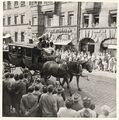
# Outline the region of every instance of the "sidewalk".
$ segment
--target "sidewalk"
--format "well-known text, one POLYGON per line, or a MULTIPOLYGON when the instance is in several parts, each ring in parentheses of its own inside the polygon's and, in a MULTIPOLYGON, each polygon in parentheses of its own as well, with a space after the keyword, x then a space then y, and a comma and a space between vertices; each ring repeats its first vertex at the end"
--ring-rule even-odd
POLYGON ((114 73, 106 71, 94 71, 96 70, 92 71, 92 73, 90 73, 86 71, 82 72, 85 74, 85 73, 88 74, 92 75, 97 76, 107 77, 116 79, 116 73, 114 73))

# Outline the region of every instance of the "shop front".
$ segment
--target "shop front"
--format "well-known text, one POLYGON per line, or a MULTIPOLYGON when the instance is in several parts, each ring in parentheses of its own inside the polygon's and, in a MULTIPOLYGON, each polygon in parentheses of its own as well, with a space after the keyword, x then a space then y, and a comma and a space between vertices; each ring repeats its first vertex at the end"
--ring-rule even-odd
POLYGON ((46 28, 46 31, 45 32, 49 34, 49 35, 50 42, 51 40, 54 44, 56 49, 61 49, 61 48, 65 50, 67 49, 71 49, 75 48, 75 46, 77 43, 77 33, 76 29, 77 31, 76 27, 61 27, 63 28, 59 27, 61 28, 55 27, 51 27, 53 28, 46 28))

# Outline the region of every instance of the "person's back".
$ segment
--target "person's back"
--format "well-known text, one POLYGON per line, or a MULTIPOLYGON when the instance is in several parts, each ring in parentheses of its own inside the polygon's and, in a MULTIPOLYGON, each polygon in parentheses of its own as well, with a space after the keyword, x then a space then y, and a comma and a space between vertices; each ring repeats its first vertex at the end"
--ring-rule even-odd
POLYGON ((71 108, 73 104, 73 100, 71 98, 67 98, 65 102, 65 106, 67 107, 61 107, 58 112, 57 115, 59 117, 76 117, 77 113, 76 111, 71 108))
POLYGON ((82 109, 83 108, 83 104, 82 106, 79 102, 74 102, 72 108, 72 109, 77 111, 82 109))
POLYGON ((48 87, 48 92, 46 94, 42 94, 40 100, 40 106, 42 110, 42 113, 43 117, 56 117, 56 103, 54 98, 52 94, 53 90, 53 87, 54 86, 50 85, 48 87))

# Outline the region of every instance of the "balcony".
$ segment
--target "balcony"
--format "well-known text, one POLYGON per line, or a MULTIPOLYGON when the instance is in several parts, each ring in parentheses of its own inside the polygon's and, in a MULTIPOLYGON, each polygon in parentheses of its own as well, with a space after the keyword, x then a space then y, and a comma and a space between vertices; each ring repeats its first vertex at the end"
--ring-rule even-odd
POLYGON ((43 13, 52 12, 54 12, 55 7, 55 3, 51 2, 53 3, 48 4, 44 4, 42 5, 42 9, 43 13))
POLYGON ((87 13, 92 13, 99 12, 101 8, 101 3, 99 2, 87 2, 86 4, 86 8, 85 9, 87 13))

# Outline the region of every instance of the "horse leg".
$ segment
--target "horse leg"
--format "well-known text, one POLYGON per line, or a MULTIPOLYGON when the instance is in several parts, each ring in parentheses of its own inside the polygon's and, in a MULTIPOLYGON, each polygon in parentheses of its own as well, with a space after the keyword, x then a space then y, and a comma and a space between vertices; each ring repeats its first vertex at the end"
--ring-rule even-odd
POLYGON ((77 84, 78 91, 82 91, 81 90, 79 87, 79 77, 81 76, 78 75, 76 76, 77 84))
POLYGON ((72 76, 71 74, 69 83, 72 81, 73 75, 72 76))

